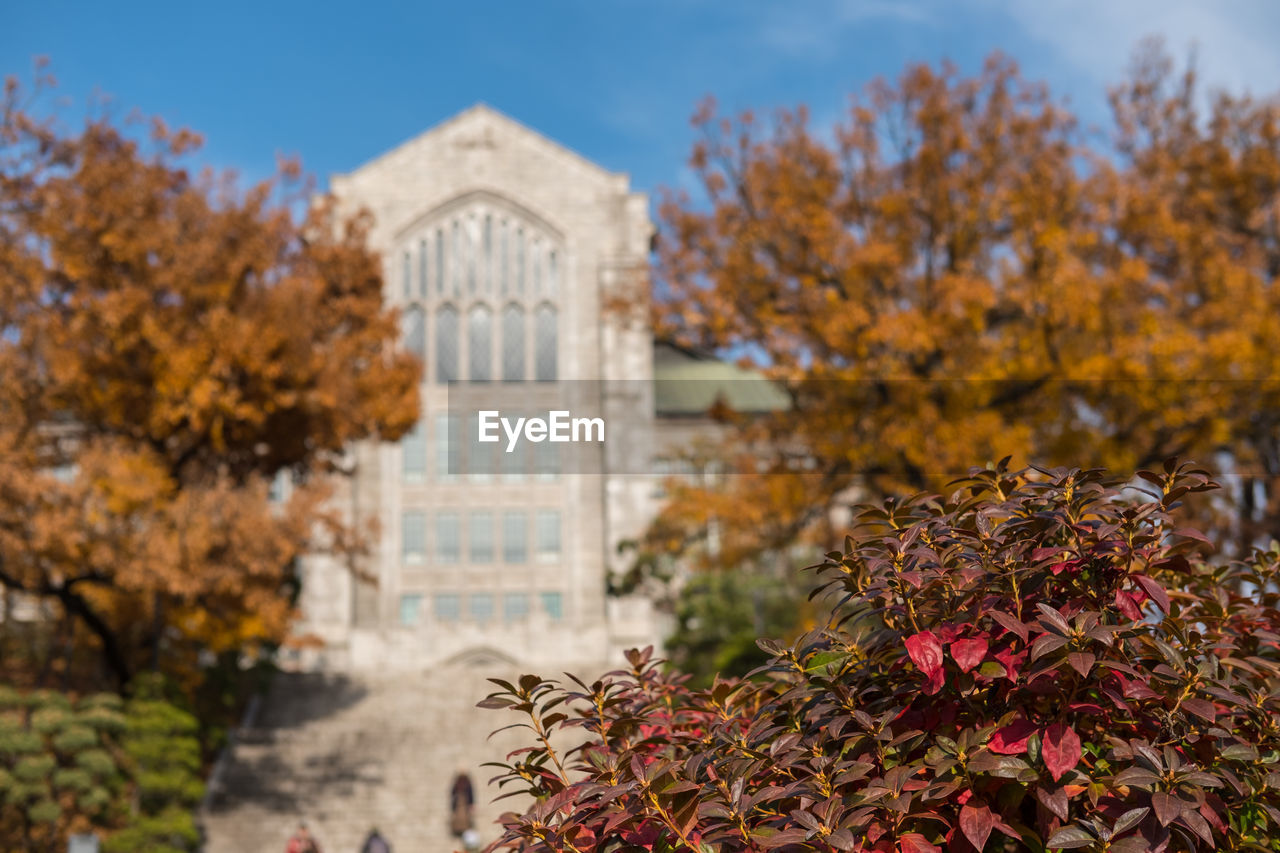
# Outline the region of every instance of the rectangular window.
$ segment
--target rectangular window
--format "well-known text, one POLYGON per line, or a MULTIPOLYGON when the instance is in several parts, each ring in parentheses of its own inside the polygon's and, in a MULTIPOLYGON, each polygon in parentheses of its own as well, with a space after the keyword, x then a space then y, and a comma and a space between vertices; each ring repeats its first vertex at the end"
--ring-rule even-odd
POLYGON ((420 510, 405 510, 402 514, 402 560, 405 565, 420 565, 425 562, 426 548, 426 517, 424 512, 420 510))
POLYGON ((560 513, 556 510, 538 510, 536 516, 536 561, 544 563, 559 561, 561 555, 560 520, 560 513))
POLYGON ((468 430, 468 458, 465 464, 471 480, 475 482, 487 482, 492 480, 497 464, 496 455, 499 451, 500 443, 481 442, 479 434, 479 417, 478 413, 469 417, 468 430))
POLYGON ((421 482, 425 479, 427 459, 426 436, 423 421, 420 420, 401 440, 402 464, 402 476, 405 481, 412 482, 421 482))
POLYGON ((435 432, 436 446, 436 475, 439 480, 446 482, 455 480, 461 468, 460 440, 458 416, 442 413, 436 416, 435 432))
POLYGON ((469 608, 471 620, 481 624, 486 624, 492 621, 494 614, 494 599, 492 595, 487 593, 474 593, 469 596, 469 608))
POLYGON ((560 450, 559 445, 544 441, 535 445, 533 453, 534 457, 534 468, 537 480, 552 481, 556 479, 559 473, 560 465, 560 450))
POLYGON ((436 537, 436 562, 443 564, 450 564, 457 563, 460 559, 460 520, 457 512, 445 511, 437 514, 435 527, 436 537))
POLYGON ((517 564, 526 562, 527 556, 527 514, 522 511, 506 511, 503 516, 503 562, 517 564))
POLYGON ((562 594, 558 592, 542 592, 540 596, 542 608, 551 620, 555 622, 560 622, 563 618, 563 605, 562 594))
POLYGON ((423 596, 419 594, 405 594, 400 597, 399 617, 402 627, 414 627, 420 624, 421 614, 421 608, 423 596))
POLYGON ((469 520, 468 538, 471 563, 491 563, 494 558, 494 520, 493 513, 488 511, 479 511, 471 513, 469 520))
POLYGON ((442 593, 436 595, 434 600, 435 610, 435 619, 442 623, 451 623, 459 621, 460 615, 460 595, 453 593, 442 593))
POLYGON ((526 477, 528 462, 528 455, 526 449, 528 442, 520 441, 508 453, 504 445, 499 457, 501 472, 503 480, 509 482, 517 482, 522 480, 526 477))
POLYGON ((508 623, 522 621, 527 618, 529 611, 529 596, 524 593, 508 593, 504 595, 503 602, 504 621, 508 623))

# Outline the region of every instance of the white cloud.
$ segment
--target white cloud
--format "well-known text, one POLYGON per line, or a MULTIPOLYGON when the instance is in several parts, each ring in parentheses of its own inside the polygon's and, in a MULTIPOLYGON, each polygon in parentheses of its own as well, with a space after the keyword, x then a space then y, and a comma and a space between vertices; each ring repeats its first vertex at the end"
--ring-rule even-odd
POLYGON ((1128 70, 1134 46, 1146 36, 1161 35, 1174 59, 1182 63, 1194 49, 1198 71, 1208 85, 1265 95, 1280 88, 1280 4, 1270 0, 1094 0, 997 0, 1006 15, 1033 40, 1051 48, 1059 58, 1096 82, 1112 83, 1128 70))
POLYGON ((759 21, 759 37, 762 44, 782 55, 796 58, 829 57, 844 47, 848 31, 856 25, 872 21, 886 21, 928 26, 935 19, 922 0, 812 0, 803 4, 769 3, 759 21))

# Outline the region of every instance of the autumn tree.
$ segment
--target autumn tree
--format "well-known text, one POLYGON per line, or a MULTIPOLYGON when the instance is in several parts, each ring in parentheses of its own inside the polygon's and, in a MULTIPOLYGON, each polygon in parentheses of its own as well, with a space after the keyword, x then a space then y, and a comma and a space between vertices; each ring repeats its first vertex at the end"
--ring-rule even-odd
POLYGON ((0 108, 0 567, 6 598, 36 602, 69 648, 95 648, 117 686, 125 686, 139 668, 156 663, 163 644, 166 667, 190 666, 198 653, 280 640, 290 619, 297 558, 313 548, 351 549, 359 534, 327 498, 349 442, 367 438, 396 439, 416 421, 418 361, 395 348, 396 316, 383 307, 379 260, 365 245, 368 219, 342 217, 330 198, 321 198, 294 212, 310 193, 291 167, 244 192, 231 177, 187 168, 199 138, 156 121, 148 128, 95 114, 76 132, 63 130, 10 78, 0 108), (269 501, 269 484, 283 472, 296 484, 290 500, 278 507, 269 501))
POLYGON ((973 77, 950 67, 911 66, 894 82, 876 81, 859 94, 831 134, 813 128, 803 107, 765 121, 750 113, 726 118, 709 102, 694 118, 701 135, 691 157, 702 195, 668 194, 662 206, 658 259, 658 327, 680 343, 754 366, 789 392, 793 405, 771 417, 743 419, 725 460, 733 473, 717 488, 682 485, 649 536, 650 550, 701 553, 703 561, 736 566, 809 535, 831 542, 830 508, 861 497, 938 487, 947 472, 1012 455, 1016 464, 1080 462, 1130 471, 1178 454, 1223 460, 1237 507, 1239 554, 1263 532, 1280 530, 1280 452, 1277 448, 1280 289, 1280 108, 1276 99, 1203 92, 1192 69, 1178 77, 1157 47, 1139 51, 1131 76, 1110 93, 1114 122, 1104 130, 1088 129, 1043 87, 1025 81, 1012 61, 996 55, 973 77), (719 551, 698 550, 698 536, 712 518, 719 524, 719 551))

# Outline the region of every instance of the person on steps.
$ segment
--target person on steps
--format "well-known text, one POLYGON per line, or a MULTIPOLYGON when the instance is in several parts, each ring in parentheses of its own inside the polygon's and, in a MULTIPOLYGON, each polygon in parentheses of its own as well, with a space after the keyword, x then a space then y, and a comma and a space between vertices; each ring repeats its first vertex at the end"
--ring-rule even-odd
POLYGON ((450 793, 450 831, 453 836, 460 839, 466 831, 473 828, 474 790, 470 779, 463 769, 459 769, 452 786, 450 793))
POLYGON ((360 853, 392 853, 391 847, 384 837, 379 833, 378 828, 372 828, 361 849, 360 853))
POLYGON ((319 844, 311 834, 306 822, 299 822, 296 832, 289 840, 284 853, 322 853, 319 844))

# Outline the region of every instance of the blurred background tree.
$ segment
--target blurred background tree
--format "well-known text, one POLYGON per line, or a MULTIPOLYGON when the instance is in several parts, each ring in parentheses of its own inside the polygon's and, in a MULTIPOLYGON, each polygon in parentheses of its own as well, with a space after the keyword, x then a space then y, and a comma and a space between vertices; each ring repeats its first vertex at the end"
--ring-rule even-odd
POLYGON ((396 350, 397 316, 383 306, 379 260, 365 245, 367 218, 345 219, 286 163, 277 177, 241 192, 230 175, 190 174, 183 162, 200 141, 191 132, 91 118, 74 133, 31 111, 27 94, 10 78, 0 101, 0 429, 0 583, 7 601, 41 609, 41 637, 8 637, 3 678, 18 683, 65 676, 71 683, 126 689, 140 669, 161 669, 197 685, 201 654, 246 653, 281 640, 292 612, 298 558, 317 549, 355 551, 360 538, 326 499, 348 443, 365 438, 396 439, 418 419, 416 358, 396 350), (286 501, 270 501, 271 484, 284 475, 294 484, 286 501))
MULTIPOLYGON (((709 101, 694 117, 702 136, 690 157, 702 194, 670 193, 663 199, 657 257, 657 327, 676 343, 756 369, 787 391, 793 404, 775 415, 733 418, 718 483, 672 483, 672 499, 642 545, 638 564, 658 565, 655 555, 679 555, 688 565, 708 569, 760 566, 769 574, 796 543, 838 543, 850 500, 940 488, 944 474, 1012 454, 1015 465, 1074 462, 1131 471, 1179 454, 1212 463, 1231 488, 1212 521, 1236 554, 1280 530, 1280 289, 1280 101, 1201 90, 1193 68, 1178 74, 1158 44, 1140 47, 1130 77, 1111 90, 1112 127, 1089 131, 1042 86, 1025 81, 1012 61, 994 55, 974 77, 950 67, 909 66, 895 82, 876 81, 858 96, 834 131, 811 126, 804 108, 780 112, 767 122, 750 113, 727 118, 709 101)), ((703 628, 674 637, 673 657, 695 655, 721 629, 699 619, 703 628)), ((710 580, 690 582, 677 613, 693 609, 710 580)), ((738 580, 735 595, 758 583, 738 580)))

